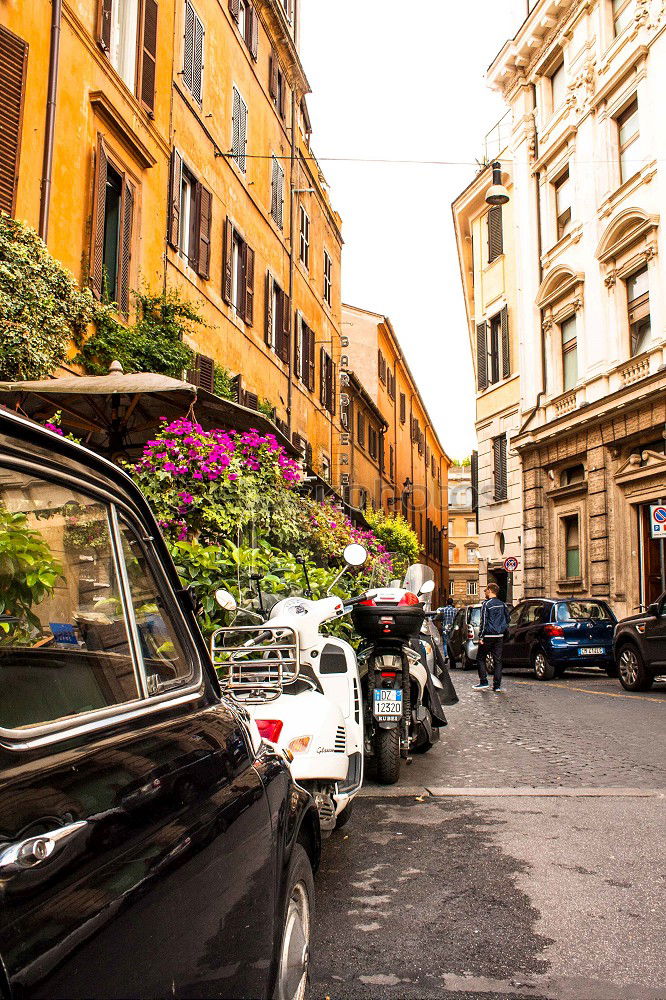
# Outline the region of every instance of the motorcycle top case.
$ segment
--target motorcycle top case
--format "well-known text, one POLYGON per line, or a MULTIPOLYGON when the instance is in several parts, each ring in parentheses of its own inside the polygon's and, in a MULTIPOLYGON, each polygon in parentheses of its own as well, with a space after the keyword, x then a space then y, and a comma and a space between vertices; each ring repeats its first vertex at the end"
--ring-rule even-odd
POLYGON ((425 618, 425 612, 422 606, 401 606, 390 604, 378 604, 374 606, 358 605, 353 609, 352 618, 355 629, 363 637, 372 641, 391 639, 403 641, 418 637, 425 618))

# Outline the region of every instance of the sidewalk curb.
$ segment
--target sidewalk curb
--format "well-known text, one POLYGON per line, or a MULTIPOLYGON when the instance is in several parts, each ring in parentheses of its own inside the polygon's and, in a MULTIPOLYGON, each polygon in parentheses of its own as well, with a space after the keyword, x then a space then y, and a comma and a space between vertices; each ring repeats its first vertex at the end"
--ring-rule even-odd
POLYGON ((509 788, 505 787, 495 788, 485 788, 407 786, 370 787, 366 786, 357 794, 364 798, 413 798, 417 797, 438 798, 634 798, 666 799, 666 789, 616 788, 527 787, 509 788))

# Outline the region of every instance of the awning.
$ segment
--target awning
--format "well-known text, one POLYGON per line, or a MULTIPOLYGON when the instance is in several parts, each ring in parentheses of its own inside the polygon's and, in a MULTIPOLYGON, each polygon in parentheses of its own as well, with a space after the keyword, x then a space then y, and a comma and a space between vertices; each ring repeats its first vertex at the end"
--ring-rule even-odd
POLYGON ((161 417, 171 420, 189 416, 208 428, 215 426, 230 430, 256 430, 262 433, 273 433, 290 454, 295 455, 296 450, 291 443, 264 414, 217 396, 190 383, 154 373, 125 374, 120 371, 101 376, 68 376, 40 381, 0 382, 0 404, 42 423, 50 419, 59 410, 62 415, 62 429, 78 437, 89 447, 111 458, 125 456, 132 458, 142 449, 145 442, 157 431, 161 417))

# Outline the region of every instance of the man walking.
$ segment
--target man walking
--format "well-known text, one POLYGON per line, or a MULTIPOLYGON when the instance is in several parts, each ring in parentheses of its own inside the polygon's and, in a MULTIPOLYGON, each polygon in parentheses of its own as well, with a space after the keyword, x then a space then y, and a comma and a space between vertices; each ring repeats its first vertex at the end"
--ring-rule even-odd
POLYGON ((489 583, 485 590, 485 600, 482 607, 479 635, 479 647, 477 661, 479 676, 479 684, 472 689, 481 691, 489 689, 487 669, 487 657, 492 654, 493 666, 493 692, 501 694, 502 672, 502 659, 504 635, 509 625, 509 612, 505 603, 499 599, 499 587, 494 583, 489 583))
POLYGON ((451 628, 457 612, 452 598, 448 598, 446 606, 441 609, 440 616, 440 620, 443 637, 446 638, 451 628))

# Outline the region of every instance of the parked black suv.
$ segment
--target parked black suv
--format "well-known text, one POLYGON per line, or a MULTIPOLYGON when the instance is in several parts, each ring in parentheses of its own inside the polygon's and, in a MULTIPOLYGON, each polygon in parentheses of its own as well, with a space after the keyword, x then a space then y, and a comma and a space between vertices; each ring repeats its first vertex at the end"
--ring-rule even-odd
POLYGON ((12 996, 61 998, 246 997, 300 997, 306 980, 313 900, 313 871, 320 857, 319 820, 311 797, 294 783, 284 759, 262 741, 246 713, 223 699, 196 618, 192 595, 183 591, 156 522, 138 489, 122 471, 80 446, 0 408, 0 960, 3 980, 12 996))
POLYGON ((651 687, 656 676, 666 673, 666 592, 643 613, 623 619, 616 626, 614 638, 614 654, 619 678, 622 685, 627 691, 645 691, 651 687))

